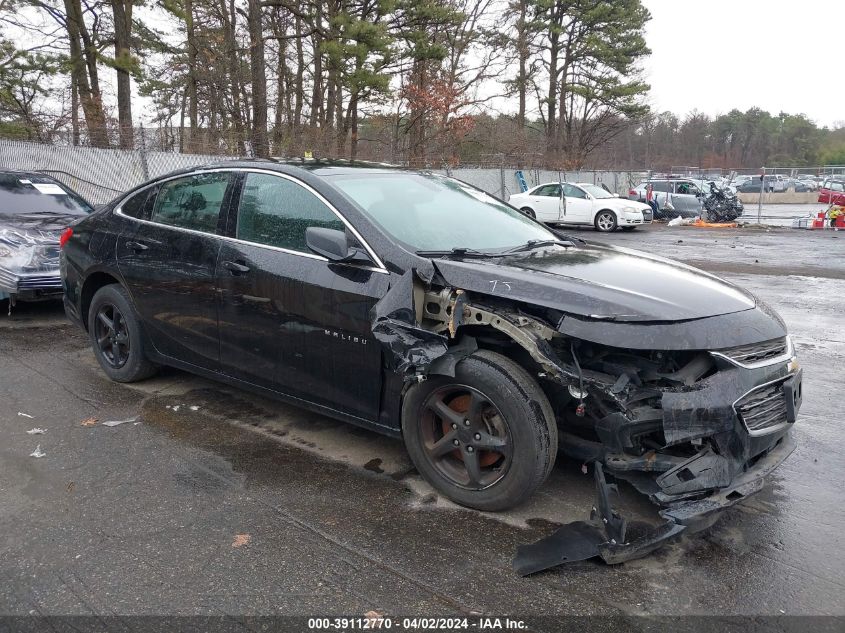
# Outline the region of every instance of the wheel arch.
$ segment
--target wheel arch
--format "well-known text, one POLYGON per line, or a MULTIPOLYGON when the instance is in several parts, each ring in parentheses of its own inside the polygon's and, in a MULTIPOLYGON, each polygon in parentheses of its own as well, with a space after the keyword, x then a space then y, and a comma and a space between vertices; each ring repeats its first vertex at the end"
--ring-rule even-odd
POLYGON ((120 279, 110 272, 102 271, 95 271, 87 276, 83 284, 80 296, 80 319, 86 331, 88 331, 88 316, 91 303, 94 296, 98 290, 108 285, 117 284, 123 285, 120 279))

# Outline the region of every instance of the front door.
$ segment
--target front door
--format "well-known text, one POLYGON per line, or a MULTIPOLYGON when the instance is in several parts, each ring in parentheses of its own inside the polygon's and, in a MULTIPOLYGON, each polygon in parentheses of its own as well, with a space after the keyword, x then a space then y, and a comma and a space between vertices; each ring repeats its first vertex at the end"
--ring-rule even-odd
POLYGON ((585 191, 578 186, 568 183, 564 183, 563 190, 566 201, 565 208, 565 222, 575 224, 591 224, 593 220, 593 202, 585 191))
POLYGON ((307 249, 304 230, 310 226, 346 230, 341 219, 318 194, 295 179, 275 174, 250 172, 240 175, 242 191, 238 205, 232 205, 229 229, 235 240, 224 240, 218 261, 221 366, 227 375, 369 421, 378 419, 381 385, 381 348, 371 334, 370 309, 387 290, 390 276, 375 269, 331 263, 307 249))
POLYGON ((226 172, 207 172, 166 181, 150 194, 156 197, 145 211, 142 205, 128 212, 125 227, 118 238, 117 251, 118 267, 126 283, 151 342, 160 353, 203 368, 216 369, 219 358, 215 273, 220 244, 220 220, 231 190, 231 174, 226 172))

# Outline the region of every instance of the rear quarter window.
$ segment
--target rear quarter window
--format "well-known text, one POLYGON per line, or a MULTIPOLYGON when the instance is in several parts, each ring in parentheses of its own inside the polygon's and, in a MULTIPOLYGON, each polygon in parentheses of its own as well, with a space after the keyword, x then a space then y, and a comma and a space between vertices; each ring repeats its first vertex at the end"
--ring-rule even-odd
POLYGON ((150 219, 157 223, 209 233, 216 233, 220 213, 231 177, 228 173, 215 172, 204 174, 197 174, 164 182, 160 186, 150 219))

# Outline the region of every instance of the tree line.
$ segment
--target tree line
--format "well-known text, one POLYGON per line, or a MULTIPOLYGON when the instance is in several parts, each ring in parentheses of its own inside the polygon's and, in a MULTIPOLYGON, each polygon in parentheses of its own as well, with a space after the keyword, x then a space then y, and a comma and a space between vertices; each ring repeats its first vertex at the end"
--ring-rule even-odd
POLYGON ((646 102, 649 88, 638 69, 649 52, 643 31, 651 16, 638 0, 201 0, 4 0, 0 7, 0 134, 35 140, 131 149, 140 141, 155 148, 197 153, 267 156, 312 155, 405 162, 413 166, 504 162, 566 168, 659 162, 721 160, 752 164, 772 157, 813 162, 826 141, 826 133, 804 117, 751 111, 711 119, 696 112, 685 118, 651 112, 646 102), (142 119, 149 130, 139 138, 137 128, 142 119))

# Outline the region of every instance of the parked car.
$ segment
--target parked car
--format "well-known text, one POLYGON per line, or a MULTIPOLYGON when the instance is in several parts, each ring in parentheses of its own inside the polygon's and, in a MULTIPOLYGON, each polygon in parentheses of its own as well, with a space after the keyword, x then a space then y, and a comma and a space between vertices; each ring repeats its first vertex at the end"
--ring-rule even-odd
POLYGON ((819 203, 833 204, 845 206, 845 175, 838 177, 832 177, 825 179, 819 190, 818 199, 819 203))
POLYGON ((730 184, 736 189, 743 184, 751 180, 753 176, 747 175, 738 175, 732 180, 730 184))
POLYGON ((520 209, 523 213, 544 223, 555 225, 581 225, 594 226, 598 231, 607 232, 614 231, 618 226, 628 231, 652 221, 652 210, 648 205, 623 199, 599 186, 588 183, 543 183, 523 193, 511 195, 509 199, 510 204, 520 209))
POLYGON ((801 193, 812 191, 812 189, 809 185, 802 181, 798 179, 794 178, 787 178, 785 181, 786 190, 792 190, 796 192, 801 193))
MULTIPOLYGON (((786 191, 789 179, 781 175, 769 174, 764 176, 764 193, 781 192, 786 191)), ((761 175, 752 176, 752 178, 736 188, 738 192, 755 193, 759 193, 761 189, 761 175)))
POLYGON ((62 289, 59 268, 59 234, 70 222, 85 216, 93 210, 92 206, 64 184, 42 173, 0 170, 0 300, 9 298, 13 304, 17 301, 30 301, 61 298, 62 289))
POLYGON ((701 194, 710 190, 703 191, 692 179, 686 178, 677 179, 652 179, 644 182, 629 191, 629 199, 646 202, 646 186, 650 184, 653 188, 652 199, 657 203, 657 217, 666 218, 679 217, 693 217, 701 215, 702 203, 701 194))
MULTIPOLYGON (((321 162, 295 166, 269 161, 238 161, 180 171, 152 180, 71 225, 63 233, 62 266, 65 308, 70 319, 86 331, 103 372, 117 382, 134 382, 153 375, 159 365, 173 366, 402 439, 417 470, 442 494, 460 504, 488 511, 507 509, 528 499, 549 475, 559 450, 595 468, 597 490, 608 499, 602 471, 629 480, 659 505, 669 528, 650 537, 651 545, 692 526, 710 525, 720 511, 761 488, 763 480, 795 447, 788 434, 801 402, 801 376, 783 320, 751 293, 680 262, 557 234, 506 204, 460 181, 429 173, 321 162)), ((616 562, 651 550, 639 541, 602 552, 616 562)))
POLYGON ((810 190, 814 191, 818 190, 820 183, 816 176, 811 175, 807 174, 798 174, 795 178, 805 184, 810 190))

